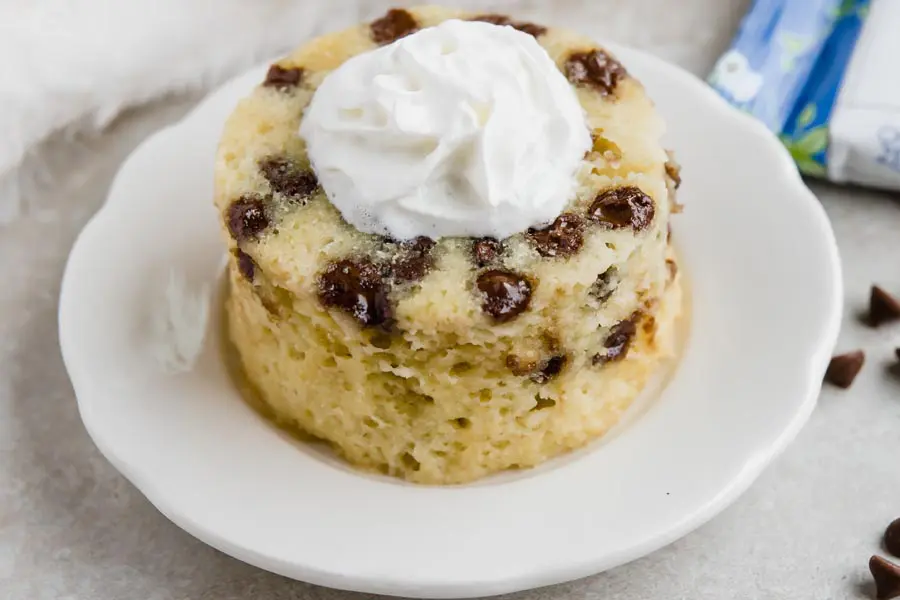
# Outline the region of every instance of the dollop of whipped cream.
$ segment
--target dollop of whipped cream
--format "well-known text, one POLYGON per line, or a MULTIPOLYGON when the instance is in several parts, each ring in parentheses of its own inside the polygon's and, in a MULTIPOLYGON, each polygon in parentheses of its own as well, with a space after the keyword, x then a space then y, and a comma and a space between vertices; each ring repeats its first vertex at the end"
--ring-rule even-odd
POLYGON ((418 236, 491 236, 499 239, 550 222, 561 213, 576 188, 576 173, 591 142, 583 111, 574 92, 549 55, 532 36, 508 27, 479 22, 450 20, 352 58, 326 77, 307 108, 300 128, 312 165, 330 200, 358 230, 406 240, 418 236))

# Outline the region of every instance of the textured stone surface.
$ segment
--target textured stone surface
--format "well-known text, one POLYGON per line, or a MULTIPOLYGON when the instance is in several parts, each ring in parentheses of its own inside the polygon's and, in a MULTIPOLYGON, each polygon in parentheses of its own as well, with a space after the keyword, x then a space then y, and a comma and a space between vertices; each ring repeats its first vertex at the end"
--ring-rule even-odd
MULTIPOLYGON (((36 214, 13 225, 0 227, 0 351, 0 598, 15 600, 244 600, 321 600, 363 598, 284 579, 231 559, 201 544, 169 523, 99 455, 82 427, 57 345, 57 296, 65 258, 78 230, 100 205, 116 168, 130 149, 151 131, 176 118, 191 103, 172 101, 144 109, 119 120, 104 138, 74 144, 58 141, 43 149, 58 179, 56 186, 31 198, 36 214)), ((896 196, 814 184, 833 221, 845 263, 846 312, 839 352, 864 346, 870 359, 850 391, 826 388, 811 421, 787 451, 736 504, 707 525, 661 551, 610 572, 570 584, 508 596, 517 600, 780 599, 807 600, 866 598, 873 594, 866 560, 879 549, 881 534, 900 508, 900 377, 886 370, 900 341, 900 329, 888 326, 875 330, 858 323, 873 280, 896 292, 900 290, 896 257, 900 255, 900 199, 896 196)), ((567 25, 646 48, 699 73, 706 69, 731 35, 745 0, 686 0, 677 5, 659 0, 585 0, 523 1, 465 2, 537 22, 567 25)), ((386 6, 412 3, 369 0, 345 11, 347 21, 383 13, 386 6)))

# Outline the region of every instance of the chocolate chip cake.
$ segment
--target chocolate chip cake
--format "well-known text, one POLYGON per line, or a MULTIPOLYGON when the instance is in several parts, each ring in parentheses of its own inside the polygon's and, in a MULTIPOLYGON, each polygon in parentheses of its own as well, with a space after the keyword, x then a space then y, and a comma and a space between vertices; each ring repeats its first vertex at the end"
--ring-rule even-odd
POLYGON ((680 170, 660 144, 663 125, 641 85, 615 57, 590 39, 500 14, 468 14, 436 7, 392 11, 372 22, 314 40, 272 66, 256 90, 240 103, 226 124, 217 157, 215 198, 230 251, 227 327, 247 380, 276 421, 327 441, 352 464, 423 484, 465 483, 504 469, 530 467, 593 440, 610 429, 673 350, 674 324, 681 310, 680 279, 667 234, 680 170), (299 132, 307 106, 326 77, 350 58, 393 43, 452 18, 513 28, 535 38, 565 77, 581 105, 592 144, 582 157, 566 207, 554 220, 502 238, 457 236, 399 238, 360 231, 344 218, 321 185, 299 132))

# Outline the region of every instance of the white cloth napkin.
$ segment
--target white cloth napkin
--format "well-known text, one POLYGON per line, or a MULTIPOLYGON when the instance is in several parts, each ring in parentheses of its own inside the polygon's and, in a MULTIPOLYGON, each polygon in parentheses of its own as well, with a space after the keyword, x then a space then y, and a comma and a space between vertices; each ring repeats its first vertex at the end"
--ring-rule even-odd
POLYGON ((220 81, 259 60, 284 50, 320 29, 357 19, 365 2, 358 0, 341 0, 342 11, 322 11, 323 1, 271 0, 0 0, 0 197, 0 222, 11 220, 22 211, 20 192, 22 181, 39 175, 40 162, 26 172, 17 168, 28 153, 47 136, 59 130, 101 129, 124 109, 167 93, 203 87, 220 81))

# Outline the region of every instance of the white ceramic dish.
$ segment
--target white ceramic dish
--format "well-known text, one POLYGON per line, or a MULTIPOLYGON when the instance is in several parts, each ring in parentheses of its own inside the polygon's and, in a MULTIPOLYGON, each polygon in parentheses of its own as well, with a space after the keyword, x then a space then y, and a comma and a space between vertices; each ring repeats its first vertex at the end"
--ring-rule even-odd
POLYGON ((674 235, 692 286, 692 327, 679 368, 662 394, 614 438, 536 470, 453 488, 418 487, 354 472, 326 454, 285 437, 249 409, 236 392, 223 365, 217 319, 211 316, 206 333, 182 326, 178 342, 188 354, 192 341, 203 345, 195 367, 177 374, 162 367, 151 321, 168 305, 198 312, 171 316, 196 322, 203 306, 178 303, 178 293, 216 287, 224 253, 211 200, 212 159, 223 121, 238 99, 263 77, 262 67, 224 86, 184 120, 144 142, 121 168, 105 207, 84 230, 73 249, 64 280, 60 312, 60 341, 85 425, 102 453, 178 526, 229 555, 283 575, 331 587, 417 597, 483 596, 560 582, 599 572, 660 548, 708 520, 734 500, 797 433, 812 410, 838 330, 841 299, 839 264, 831 228, 818 202, 804 186, 786 152, 762 126, 731 109, 697 79, 638 51, 616 48, 628 68, 644 82, 670 124, 668 143, 684 166, 686 212, 675 219, 674 235))

